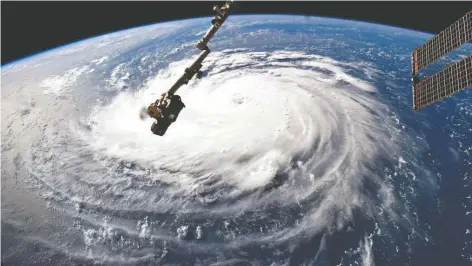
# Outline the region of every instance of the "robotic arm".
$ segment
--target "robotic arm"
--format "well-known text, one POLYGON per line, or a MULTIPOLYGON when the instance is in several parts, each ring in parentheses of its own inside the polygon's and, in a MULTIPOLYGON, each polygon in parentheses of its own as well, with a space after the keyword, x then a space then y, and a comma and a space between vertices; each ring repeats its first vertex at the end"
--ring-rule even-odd
POLYGON ((198 57, 190 66, 186 68, 184 72, 168 91, 164 94, 147 108, 144 108, 141 113, 141 118, 144 118, 146 114, 150 117, 156 119, 151 128, 151 130, 154 134, 162 136, 170 125, 170 124, 176 120, 179 113, 185 106, 182 102, 180 96, 176 95, 175 94, 180 87, 187 84, 195 75, 199 78, 201 78, 202 74, 201 70, 203 62, 210 52, 207 44, 225 21, 226 20, 233 5, 233 1, 229 0, 221 7, 215 5, 212 9, 216 12, 216 16, 211 21, 212 25, 211 27, 202 38, 202 39, 197 42, 196 47, 201 51, 198 57))
POLYGON ((199 42, 197 42, 196 47, 200 50, 204 50, 210 40, 218 30, 225 21, 229 15, 229 13, 233 5, 233 1, 231 0, 232 1, 228 1, 221 7, 217 6, 216 4, 213 8, 217 15, 212 19, 211 24, 212 22, 212 27, 210 28, 199 42))
POLYGON ((201 69, 203 60, 207 57, 210 52, 210 51, 207 46, 206 49, 203 50, 200 54, 198 58, 187 68, 185 70, 181 77, 180 77, 168 91, 167 93, 173 95, 182 85, 186 85, 193 77, 196 74, 201 76, 201 69))

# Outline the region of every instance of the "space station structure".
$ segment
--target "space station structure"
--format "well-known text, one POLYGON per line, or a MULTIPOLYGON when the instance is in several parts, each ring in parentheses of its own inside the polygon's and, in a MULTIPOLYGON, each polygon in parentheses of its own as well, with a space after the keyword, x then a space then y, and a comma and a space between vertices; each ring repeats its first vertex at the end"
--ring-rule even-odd
POLYGON ((151 131, 156 135, 163 136, 171 124, 176 121, 179 114, 185 106, 180 96, 175 94, 180 87, 187 84, 194 76, 199 79, 203 77, 203 74, 201 70, 203 62, 210 52, 210 50, 207 45, 226 20, 233 6, 233 0, 228 0, 221 6, 214 5, 213 10, 217 14, 211 21, 212 26, 210 28, 206 33, 195 45, 201 52, 194 62, 184 70, 184 72, 168 91, 162 94, 161 97, 154 102, 150 104, 148 108, 141 109, 141 118, 143 118, 147 115, 155 120, 151 127, 151 131))
POLYGON ((472 87, 472 54, 467 55, 459 60, 448 65, 436 73, 422 79, 420 73, 421 71, 461 46, 467 43, 472 43, 472 11, 470 11, 451 25, 411 52, 412 94, 413 109, 416 111, 423 108, 461 91, 472 87))

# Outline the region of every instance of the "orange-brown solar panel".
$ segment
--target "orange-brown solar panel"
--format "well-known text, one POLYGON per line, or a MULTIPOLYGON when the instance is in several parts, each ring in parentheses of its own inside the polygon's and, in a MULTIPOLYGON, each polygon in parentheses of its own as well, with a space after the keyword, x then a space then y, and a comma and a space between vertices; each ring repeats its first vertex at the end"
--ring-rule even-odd
POLYGON ((456 21, 450 26, 413 51, 411 55, 412 78, 413 109, 417 110, 440 100, 464 89, 472 88, 472 54, 457 62, 452 64, 435 74, 423 80, 419 80, 418 73, 436 60, 446 55, 463 44, 472 41, 472 10, 456 21))
POLYGON ((414 109, 417 110, 430 104, 440 100, 464 89, 471 88, 472 86, 472 54, 455 63, 450 65, 441 71, 419 82, 413 86, 413 101, 414 109))
POLYGON ((472 40, 472 10, 459 19, 454 23, 434 37, 432 38, 412 52, 412 70, 413 74, 419 73, 419 71, 435 61, 439 58, 446 55, 463 44, 472 40))

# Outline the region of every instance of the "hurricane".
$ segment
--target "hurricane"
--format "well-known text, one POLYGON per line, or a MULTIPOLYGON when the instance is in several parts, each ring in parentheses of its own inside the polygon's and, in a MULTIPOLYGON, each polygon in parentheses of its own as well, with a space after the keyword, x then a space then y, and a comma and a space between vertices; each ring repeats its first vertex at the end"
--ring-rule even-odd
POLYGON ((192 80, 178 92, 186 106, 164 137, 154 136, 150 130, 152 119, 139 119, 139 111, 168 89, 194 58, 190 57, 173 62, 145 80, 139 88, 121 90, 112 98, 99 98, 88 107, 88 112, 77 112, 72 104, 64 104, 48 114, 57 118, 50 121, 47 127, 40 128, 43 137, 25 152, 26 156, 17 161, 28 174, 26 182, 42 196, 50 206, 72 221, 66 225, 79 235, 75 241, 63 241, 61 245, 49 243, 50 237, 35 237, 55 249, 72 257, 106 264, 121 263, 167 263, 178 261, 195 265, 237 265, 251 262, 271 265, 320 265, 355 261, 364 265, 374 265, 372 246, 391 251, 398 256, 407 251, 417 238, 428 238, 427 230, 419 228, 415 205, 419 186, 429 190, 433 184, 418 158, 424 144, 398 123, 397 115, 381 97, 374 83, 359 78, 353 73, 363 73, 371 77, 382 78, 385 74, 374 65, 363 61, 341 62, 330 57, 297 51, 281 50, 262 52, 245 49, 228 49, 212 52, 204 63, 204 78, 192 80), (341 251, 333 253, 333 245, 341 251))

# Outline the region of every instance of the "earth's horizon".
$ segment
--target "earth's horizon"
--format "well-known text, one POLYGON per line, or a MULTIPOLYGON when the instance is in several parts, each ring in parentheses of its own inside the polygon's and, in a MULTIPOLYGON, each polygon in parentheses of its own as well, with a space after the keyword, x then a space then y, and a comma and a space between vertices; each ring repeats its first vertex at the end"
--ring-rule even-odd
MULTIPOLYGON (((9 62, 6 62, 0 66, 5 67, 14 63, 19 63, 20 61, 27 60, 33 57, 42 55, 42 54, 53 51, 57 49, 62 49, 72 45, 79 44, 79 43, 92 40, 96 38, 99 38, 105 35, 119 33, 130 30, 135 30, 144 27, 166 24, 167 23, 175 23, 198 19, 203 19, 208 20, 214 17, 211 16, 203 16, 201 17, 187 18, 171 20, 161 22, 145 24, 140 25, 122 29, 115 31, 105 32, 98 35, 91 36, 77 41, 71 42, 44 50, 36 52, 9 62)), ((289 14, 240 14, 236 15, 231 15, 231 17, 241 17, 266 16, 270 17, 277 16, 285 16, 304 17, 308 19, 324 19, 355 22, 358 23, 362 23, 379 26, 400 29, 428 35, 430 37, 434 36, 434 33, 407 28, 389 24, 385 24, 374 22, 366 21, 344 18, 337 17, 319 16, 305 15, 289 14)))

